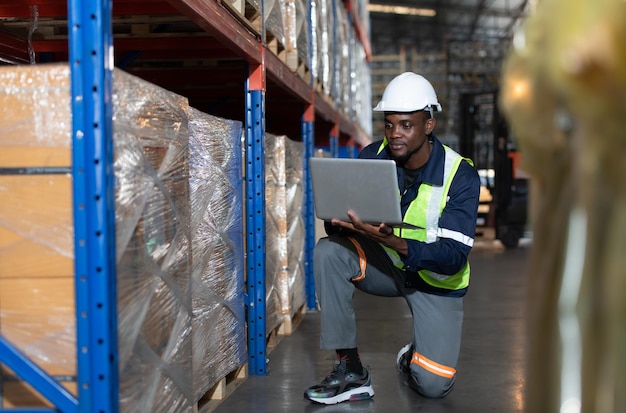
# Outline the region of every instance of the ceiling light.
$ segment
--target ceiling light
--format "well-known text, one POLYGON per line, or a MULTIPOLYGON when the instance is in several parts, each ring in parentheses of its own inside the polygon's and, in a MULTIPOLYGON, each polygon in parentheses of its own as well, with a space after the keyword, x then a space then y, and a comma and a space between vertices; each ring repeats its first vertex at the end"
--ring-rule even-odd
POLYGON ((414 15, 426 17, 434 17, 436 14, 436 10, 427 8, 420 8, 404 6, 400 6, 377 4, 368 4, 368 11, 376 13, 386 13, 404 15, 414 15))

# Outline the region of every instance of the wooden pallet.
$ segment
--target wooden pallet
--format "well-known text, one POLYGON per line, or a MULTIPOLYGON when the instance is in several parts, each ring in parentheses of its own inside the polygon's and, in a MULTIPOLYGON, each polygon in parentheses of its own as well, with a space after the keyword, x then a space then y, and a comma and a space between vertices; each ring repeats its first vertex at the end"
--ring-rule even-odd
POLYGON ((226 0, 221 3, 243 24, 260 38, 264 38, 264 43, 267 49, 278 57, 292 72, 297 73, 308 85, 311 78, 310 65, 299 56, 297 48, 288 47, 282 42, 267 28, 263 29, 263 19, 261 15, 251 4, 248 0, 226 0))
POLYGON ((261 15, 248 0, 223 0, 221 4, 226 7, 237 20, 238 20, 252 32, 260 38, 261 34, 262 17, 261 15))
POLYGON ((294 314, 293 316, 285 315, 282 322, 277 326, 271 330, 266 339, 267 353, 271 352, 285 336, 289 336, 294 332, 306 313, 306 304, 303 304, 294 314))
POLYGON ((247 377, 248 371, 248 365, 244 364, 229 373, 215 384, 207 392, 197 403, 194 410, 198 413, 210 413, 216 410, 217 407, 239 387, 247 377))
POLYGON ((266 41, 267 49, 274 54, 288 67, 291 72, 295 73, 308 84, 310 83, 312 77, 309 64, 300 57, 296 48, 289 49, 284 46, 271 32, 267 31, 266 34, 266 41))
POLYGON ((265 39, 267 50, 278 56, 280 60, 288 66, 291 71, 296 71, 298 62, 297 49, 293 48, 289 49, 270 31, 266 30, 265 35, 265 39))
MULTIPOLYGON (((248 365, 246 364, 232 371, 219 381, 200 399, 195 408, 195 413, 211 413, 227 398, 228 398, 247 377, 248 365)), ((306 304, 302 304, 298 309, 293 316, 285 316, 283 322, 272 330, 267 338, 267 355, 273 350, 283 337, 291 335, 303 319, 306 312, 306 304)))
POLYGON ((300 58, 300 56, 296 56, 294 60, 295 64, 295 69, 291 70, 297 73, 299 77, 305 81, 305 83, 310 84, 312 76, 309 63, 300 58))
POLYGON ((302 320, 307 311, 306 304, 303 304, 294 314, 292 317, 287 315, 284 317, 284 321, 279 328, 279 334, 286 336, 290 336, 295 330, 302 320))
POLYGON ((331 91, 327 90, 324 88, 322 83, 319 79, 315 78, 314 77, 314 81, 313 86, 315 91, 318 92, 319 96, 332 107, 335 105, 334 98, 335 97, 331 96, 331 91))

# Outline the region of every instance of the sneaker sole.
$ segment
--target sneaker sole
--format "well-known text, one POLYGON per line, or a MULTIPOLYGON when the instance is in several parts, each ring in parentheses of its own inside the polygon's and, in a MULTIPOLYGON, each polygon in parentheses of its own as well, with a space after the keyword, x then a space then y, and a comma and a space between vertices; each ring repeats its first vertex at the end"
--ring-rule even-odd
POLYGON ((318 398, 306 396, 309 400, 314 402, 327 405, 340 403, 346 401, 355 401, 364 400, 374 397, 374 391, 372 386, 363 386, 347 391, 333 397, 329 398, 318 398))
POLYGON ((412 344, 410 343, 402 347, 398 353, 397 354, 396 364, 398 372, 405 374, 409 372, 410 371, 405 371, 404 366, 400 366, 400 361, 402 357, 405 353, 409 351, 412 344))

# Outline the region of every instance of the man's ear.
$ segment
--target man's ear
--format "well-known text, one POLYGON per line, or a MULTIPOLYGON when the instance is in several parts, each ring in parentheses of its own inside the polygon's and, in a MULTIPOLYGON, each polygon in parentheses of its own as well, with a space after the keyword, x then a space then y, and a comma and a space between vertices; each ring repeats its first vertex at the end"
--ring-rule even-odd
POLYGON ((436 120, 435 118, 431 118, 426 120, 426 125, 425 131, 427 135, 431 134, 434 129, 436 125, 436 120))

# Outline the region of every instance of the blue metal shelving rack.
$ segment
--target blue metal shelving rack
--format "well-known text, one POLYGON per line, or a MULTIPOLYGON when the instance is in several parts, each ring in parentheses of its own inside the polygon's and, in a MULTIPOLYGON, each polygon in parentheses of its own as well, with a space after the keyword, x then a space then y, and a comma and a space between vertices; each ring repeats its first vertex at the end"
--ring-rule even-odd
POLYGON ((317 303, 313 270, 313 251, 315 240, 315 232, 314 209, 309 166, 308 159, 313 156, 315 135, 314 128, 313 108, 311 105, 305 113, 302 120, 302 140, 304 147, 303 178, 305 184, 304 189, 304 207, 305 239, 304 247, 305 249, 305 260, 304 264, 305 280, 305 288, 307 308, 311 310, 317 310, 317 303))
POLYGON ((264 81, 261 65, 250 65, 249 78, 246 84, 246 190, 247 265, 248 271, 247 285, 248 341, 249 373, 253 375, 267 375, 267 361, 265 335, 266 324, 265 311, 266 296, 265 277, 265 184, 263 140, 265 130, 264 125, 264 81))
POLYGON ((112 0, 93 0, 88 2, 68 0, 68 26, 72 93, 71 93, 73 128, 72 139, 73 210, 74 214, 77 365, 77 380, 79 411, 113 413, 119 410, 118 396, 119 392, 117 337, 117 314, 114 193, 112 105, 112 74, 113 70, 111 12, 112 0))
MULTIPOLYGON (((10 409, 0 408, 0 412, 85 412, 115 413, 119 411, 115 245, 112 103, 113 46, 111 20, 112 0, 68 0, 68 26, 72 91, 71 98, 73 119, 72 138, 72 161, 75 244, 75 271, 77 346, 77 398, 30 360, 0 334, 0 361, 29 383, 53 404, 56 408, 10 409)), ((265 197, 263 138, 265 131, 265 74, 264 59, 262 55, 259 62, 250 62, 249 81, 245 84, 246 104, 246 167, 247 285, 249 372, 254 375, 268 374, 265 335, 265 197)), ((313 155, 315 135, 314 130, 315 117, 314 94, 302 119, 302 138, 304 145, 305 213, 305 275, 307 307, 315 310, 317 305, 313 277, 314 212, 307 159, 313 155)), ((330 138, 331 154, 335 157, 339 155, 339 123, 333 127, 330 138)))

